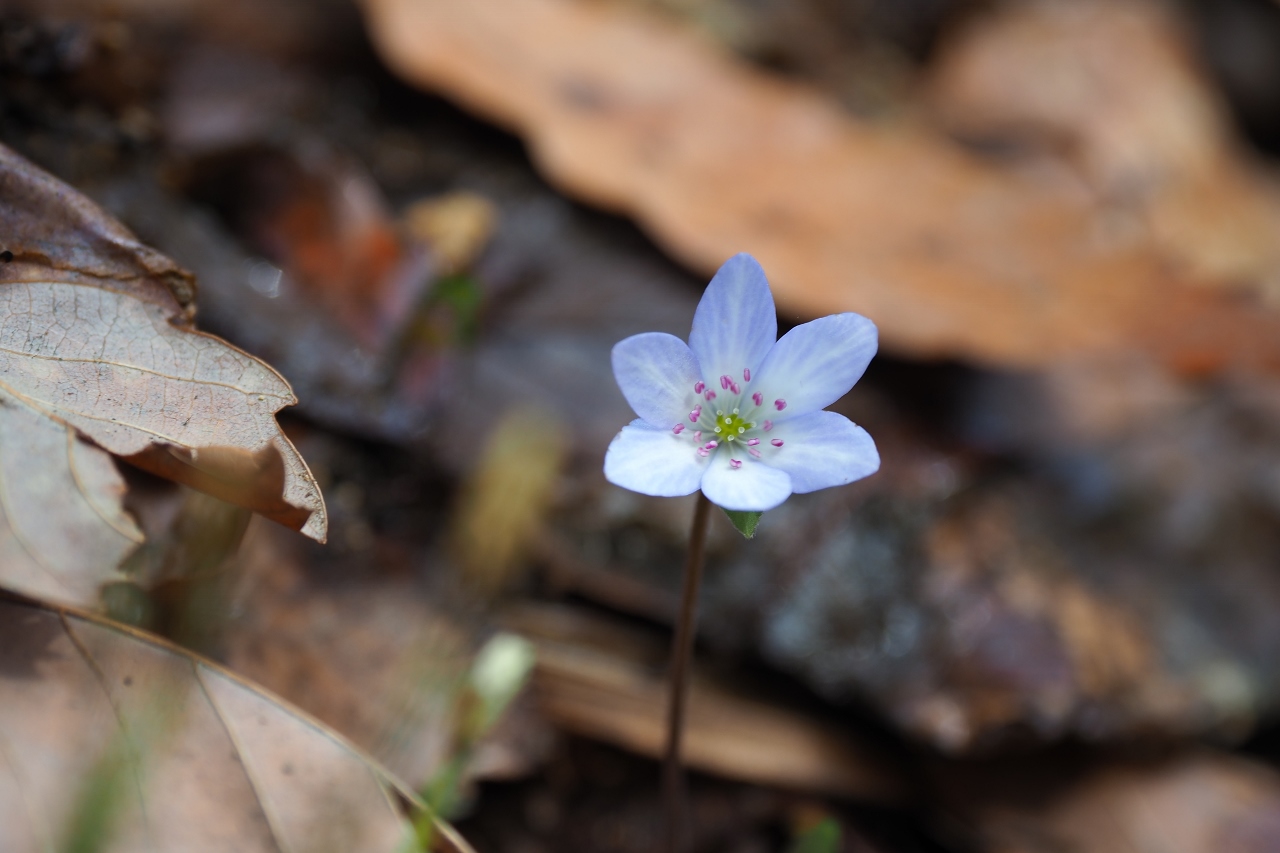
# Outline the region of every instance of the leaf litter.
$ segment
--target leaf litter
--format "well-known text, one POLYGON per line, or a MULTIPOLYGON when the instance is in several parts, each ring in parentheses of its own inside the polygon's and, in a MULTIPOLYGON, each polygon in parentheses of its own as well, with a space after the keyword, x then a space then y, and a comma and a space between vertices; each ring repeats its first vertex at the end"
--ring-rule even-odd
MULTIPOLYGON (((217 666, 163 641, 87 614, 12 601, 0 601, 0 821, 6 851, 58 849, 61 837, 87 818, 75 811, 105 807, 95 801, 111 790, 110 814, 96 820, 106 833, 92 848, 100 851, 234 849, 244 851, 397 851, 412 849, 410 816, 422 803, 383 768, 331 730, 217 666)), ((440 826, 441 850, 468 851, 468 847, 449 828, 440 826)))
POLYGON ((540 169, 560 188, 579 199, 633 216, 673 256, 707 273, 745 246, 771 271, 782 308, 807 317, 850 310, 876 317, 887 351, 919 358, 955 357, 995 366, 1036 369, 1063 358, 1141 349, 1178 371, 1203 373, 1234 366, 1275 371, 1280 365, 1280 313, 1240 301, 1204 276, 1255 272, 1273 255, 1266 241, 1280 229, 1280 207, 1252 194, 1215 192, 1209 203, 1249 222, 1249 237, 1208 231, 1214 241, 1170 256, 1204 202, 1201 180, 1165 196, 1180 208, 1161 207, 1148 225, 1130 226, 1059 163, 1036 169, 982 158, 920 121, 868 122, 847 114, 832 97, 742 63, 711 42, 663 18, 623 6, 567 0, 514 0, 461 6, 414 0, 364 0, 370 34, 389 68, 414 84, 439 93, 525 138, 540 169), (1191 255, 1193 269, 1178 269, 1178 259, 1191 255))
MULTIPOLYGON (((1084 670, 1091 671, 1097 668, 1098 672, 1094 674, 1101 678, 1100 684, 1104 687, 1109 683, 1125 684, 1125 679, 1111 679, 1106 672, 1118 670, 1122 671, 1131 667, 1133 660, 1127 655, 1114 655, 1115 648, 1104 643, 1098 644, 1100 648, 1096 649, 1092 648, 1094 644, 1091 640, 1079 649, 1086 653, 1082 661, 1084 670), (1121 666, 1110 665, 1113 660, 1121 666), (1109 665, 1097 666, 1104 663, 1109 665)), ((1022 641, 1027 636, 1024 631, 1020 637, 1016 632, 1012 638, 1007 633, 1002 635, 1001 632, 1010 627, 1008 618, 998 612, 988 621, 994 630, 991 635, 995 641, 989 644, 993 655, 989 663, 998 665, 1007 659, 1000 656, 1008 649, 1026 649, 1027 645, 1022 641)), ((1222 565, 1223 561, 1214 556, 1213 566, 1215 570, 1212 574, 1214 584, 1220 586, 1233 586, 1237 588, 1249 590, 1251 602, 1247 613, 1264 610, 1269 596, 1256 594, 1258 589, 1257 585, 1252 585, 1244 579, 1230 574, 1230 565, 1222 565), (1229 570, 1223 573, 1222 569, 1229 570)), ((472 829, 476 832, 478 838, 483 837, 486 823, 491 827, 495 824, 500 824, 504 830, 509 830, 513 836, 524 836, 520 843, 527 842, 528 830, 519 828, 522 823, 522 813, 518 810, 513 820, 493 820, 493 810, 487 807, 473 823, 472 829)), ((1010 687, 997 682, 994 686, 1004 692, 1005 696, 995 695, 996 704, 994 709, 997 713, 1012 707, 1019 726, 1024 726, 1027 718, 1026 705, 1020 711, 1016 703, 1010 706, 1008 699, 1016 700, 1027 695, 1027 686, 1023 684, 1016 684, 1010 687)), ((1091 615, 1087 608, 1079 608, 1078 596, 1066 596, 1063 600, 1072 607, 1061 608, 1062 615, 1068 615, 1075 610, 1085 610, 1083 624, 1075 627, 1090 629, 1090 625, 1099 621, 1095 616, 1106 617, 1106 624, 1121 624, 1121 619, 1133 619, 1126 613, 1111 614, 1109 610, 1091 615)), ((884 646, 895 654, 900 653, 903 647, 899 642, 906 633, 905 629, 910 627, 910 620, 899 619, 903 614, 894 610, 888 614, 895 618, 886 620, 885 638, 894 639, 894 643, 884 646)), ((540 804, 545 806, 545 801, 550 795, 559 798, 559 802, 564 803, 563 794, 551 795, 547 793, 547 784, 544 779, 537 782, 530 782, 527 787, 530 792, 530 797, 526 804, 530 813, 545 816, 542 809, 533 807, 540 804)), ((877 661, 881 664, 891 666, 906 677, 910 677, 916 670, 918 659, 889 658, 886 652, 873 652, 867 658, 871 661, 877 661)), ((532 295, 534 301, 549 303, 555 300, 558 294, 570 290, 566 283, 564 290, 552 293, 550 283, 538 280, 538 287, 529 287, 527 282, 522 282, 524 289, 520 292, 527 302, 532 295)), ((937 703, 927 710, 936 712, 933 722, 942 730, 953 729, 956 719, 955 709, 944 702, 937 703)), ((548 346, 538 347, 536 337, 530 332, 527 345, 523 347, 508 347, 512 355, 511 360, 523 365, 530 359, 531 354, 545 352, 548 346)), ((793 539, 801 539, 801 530, 805 535, 813 537, 815 544, 820 540, 825 540, 829 537, 819 531, 819 526, 808 520, 794 519, 793 539)), ((837 627, 849 625, 850 613, 859 613, 858 609, 850 610, 847 604, 836 601, 829 608, 829 613, 836 619, 831 624, 837 627)), ((617 546, 620 546, 619 555, 627 558, 628 563, 632 562, 634 549, 629 546, 635 544, 634 530, 623 530, 621 535, 615 537, 617 546)), ((1019 608, 1026 608, 1028 591, 1026 587, 1025 578, 1018 578, 1018 584, 1009 583, 1011 593, 1017 593, 1009 598, 1009 603, 1019 608)), ((570 819, 570 823, 581 824, 582 838, 591 839, 591 835, 586 831, 600 823, 598 814, 592 814, 588 819, 587 815, 576 816, 570 819)), ((591 316, 597 312, 587 310, 586 306, 580 306, 580 318, 575 313, 575 318, 594 333, 599 331, 599 316, 591 316)), ((494 412, 491 407, 483 405, 483 400, 470 402, 471 407, 476 409, 479 417, 478 426, 486 426, 491 425, 494 412)), ((558 374, 564 371, 545 369, 541 371, 529 371, 534 375, 528 380, 531 385, 534 378, 549 381, 554 377, 556 382, 561 382, 571 386, 573 382, 558 374)), ((345 590, 335 590, 333 597, 333 606, 359 611, 364 609, 362 605, 349 601, 345 590)), ((493 392, 487 389, 494 383, 487 381, 490 377, 485 377, 486 381, 476 382, 467 388, 468 393, 459 395, 465 397, 473 397, 472 391, 476 392, 475 396, 492 396, 493 392)), ((1042 695, 1047 701, 1045 707, 1051 711, 1061 708, 1061 695, 1052 684, 1042 695)), ((620 588, 623 580, 632 580, 631 576, 618 573, 612 573, 601 570, 600 574, 606 576, 606 581, 612 588, 620 588)), ((450 468, 466 459, 473 458, 475 454, 466 454, 442 452, 436 446, 435 451, 453 464, 444 466, 450 468)), ((327 633, 333 644, 330 648, 341 648, 349 644, 350 635, 341 630, 336 632, 327 633)), ((892 692, 893 688, 891 684, 877 683, 873 680, 865 688, 873 695, 882 696, 892 692)), ((638 290, 642 290, 648 300, 653 301, 656 296, 648 291, 652 284, 647 275, 637 275, 636 278, 645 280, 639 281, 633 286, 638 290)), ((973 618, 972 624, 966 624, 966 629, 971 630, 978 624, 978 617, 983 617, 985 609, 982 597, 977 597, 975 603, 979 606, 970 614, 973 618)), ((969 670, 969 661, 957 661, 945 665, 954 672, 962 674, 969 670)), ((442 188, 439 184, 415 187, 415 194, 436 194, 442 188)), ((243 305, 233 298, 228 300, 230 314, 235 315, 247 313, 243 309, 243 305)), ((743 618, 741 609, 731 613, 735 625, 745 625, 754 624, 754 620, 743 618)), ((386 171, 378 168, 378 179, 387 187, 403 186, 395 180, 387 180, 386 171)), ((1194 610, 1190 610, 1184 605, 1176 609, 1180 618, 1186 613, 1190 612, 1193 621, 1197 626, 1202 623, 1194 610)), ((130 214, 125 218, 133 225, 142 229, 148 239, 152 239, 152 231, 144 226, 130 214)), ((295 380, 295 373, 273 354, 270 359, 285 371, 291 380, 295 380)), ((580 845, 561 843, 559 846, 565 849, 591 849, 592 841, 586 841, 580 845)), ((183 259, 184 263, 195 263, 188 254, 166 246, 166 250, 183 259)), ((929 466, 929 471, 935 473, 937 468, 945 468, 958 460, 948 457, 946 461, 929 466)), ((385 549, 380 548, 377 558, 370 558, 370 564, 377 563, 384 571, 385 549)), ((1118 577, 1127 576, 1127 572, 1113 571, 1111 566, 1103 566, 1100 573, 1118 577)), ((499 306, 502 315, 497 318, 501 321, 508 320, 511 314, 509 304, 499 306)), ((807 557, 794 567, 796 571, 807 571, 812 561, 807 557)), ((1211 629, 1207 632, 1212 640, 1222 636, 1231 636, 1231 631, 1224 631, 1219 635, 1219 629, 1211 629)), ((318 629, 327 632, 332 632, 332 627, 326 620, 320 619, 316 624, 318 629)), ((761 588, 757 579, 751 584, 740 584, 744 589, 754 593, 761 588)), ((1219 678, 1215 675, 1214 684, 1216 689, 1222 682, 1228 687, 1232 687, 1232 678, 1219 678)), ((1222 457, 1218 454, 1205 454, 1206 464, 1216 464, 1222 457)), ((1247 618, 1237 618, 1232 619, 1242 626, 1251 626, 1259 623, 1247 618)), ((575 418, 573 424, 574 435, 578 436, 584 429, 579 418, 575 418)), ((204 291, 202 291, 202 319, 208 321, 211 315, 207 306, 203 301, 204 291)), ((589 453, 592 448, 581 446, 589 443, 585 441, 579 444, 575 441, 575 449, 582 453, 589 453)), ((473 440, 482 437, 483 429, 465 430, 470 434, 473 440)), ((384 520, 375 524, 379 538, 386 532, 384 520)), ((1056 772, 1062 766, 1051 758, 1044 763, 1056 772)), ((1098 827, 1105 826, 1104 816, 1088 818, 1098 827)), ((599 549, 583 547, 583 555, 595 559, 590 555, 599 553, 599 549)), ((1196 594, 1196 601, 1215 600, 1215 595, 1196 594)), ((944 472, 928 481, 937 480, 941 483, 954 478, 946 476, 944 472)), ((450 432, 456 432, 456 422, 450 423, 448 419, 442 419, 450 432)), ((315 454, 310 444, 303 448, 309 457, 315 461, 315 454)), ((313 395, 308 391, 304 391, 299 384, 294 386, 299 388, 299 395, 311 399, 313 395)), ((651 553, 648 558, 634 557, 634 561, 652 563, 654 559, 651 553)), ((379 483, 376 490, 372 489, 367 490, 370 495, 379 494, 383 491, 382 483, 379 483)), ((1039 729, 1031 736, 1039 742, 1044 736, 1044 731, 1039 729)), ((265 352, 249 345, 247 341, 235 339, 240 343, 255 352, 265 352)), ((578 286, 585 288, 599 284, 594 281, 582 281, 578 286)), ((1007 522, 997 525, 986 525, 995 528, 996 532, 1008 528, 1007 522)), ((601 532, 592 528, 583 531, 592 536, 599 537, 601 532)), ((846 654, 856 650, 846 644, 838 650, 846 654)), ((1025 652, 1018 655, 1019 660, 1035 660, 1034 655, 1029 657, 1025 652)), ((543 274, 537 278, 561 278, 559 271, 551 275, 543 274)), ((928 306, 929 310, 944 310, 945 306, 936 305, 931 302, 928 306)), ((1231 659, 1238 659, 1239 651, 1234 649, 1227 653, 1231 659)), ((859 594, 858 599, 865 603, 867 599, 864 590, 857 590, 859 594)), ((978 681, 976 687, 985 689, 986 675, 978 681)), ((620 263, 611 257, 609 266, 628 266, 624 263, 620 263)), ((517 323, 511 323, 517 327, 516 332, 525 332, 530 330, 517 323)), ((716 624, 729 625, 729 619, 711 620, 716 624)), ((774 662, 794 672, 794 664, 782 665, 776 658, 774 662)), ((962 505, 971 503, 970 497, 966 495, 959 501, 962 505)), ((539 253, 530 253, 536 255, 536 261, 545 262, 545 256, 539 253)), ((978 575, 979 586, 985 583, 986 573, 978 575)), ((1167 703, 1161 703, 1160 707, 1165 708, 1171 707, 1175 708, 1175 715, 1183 713, 1176 710, 1176 706, 1171 706, 1167 703)), ((914 497, 907 499, 913 506, 922 502, 914 497)), ((421 518, 422 507, 416 505, 417 517, 414 522, 421 518)), ((882 599, 877 599, 871 603, 873 607, 880 608, 882 599)), ((207 275, 201 270, 202 285, 209 280, 207 275)), ((1032 452, 1043 456, 1044 448, 1038 448, 1032 452)), ((1096 712, 1096 706, 1088 706, 1090 716, 1096 712)), ((600 6, 600 3, 580 4, 585 7, 600 6)), ((376 616, 370 619, 366 616, 365 621, 380 622, 376 616)), ((270 329, 268 334, 275 333, 276 338, 285 336, 270 329)), ((1246 330, 1239 332, 1243 337, 1253 333, 1246 330)), ((490 327, 486 329, 488 335, 492 337, 494 329, 490 327)), ((1158 672, 1163 671, 1163 667, 1147 667, 1158 672)), ((335 541, 343 538, 341 532, 336 532, 335 541)), ((1258 638, 1259 643, 1265 645, 1265 635, 1258 638)), ((961 697, 962 707, 971 700, 961 697)), ((1082 635, 1083 639, 1090 640, 1086 629, 1082 635)), ((948 597, 954 597, 954 589, 947 591, 948 597)), ((981 656, 986 655, 985 647, 978 650, 981 656)), ((1249 553, 1253 554, 1258 545, 1253 544, 1249 553)), ((1016 399, 1020 405, 1027 402, 1020 397, 1016 399)), ((842 566, 842 574, 847 574, 848 566, 842 566)), ((499 378, 503 377, 503 371, 494 371, 499 378)), ((769 537, 772 531, 764 530, 764 537, 769 537)), ((494 317, 486 317, 487 325, 493 321, 494 317)), ((362 618, 356 614, 352 614, 353 621, 362 618)), ((323 354, 324 349, 316 349, 314 353, 323 354)), ((1098 636, 1105 639, 1108 634, 1101 632, 1098 636)), ((327 425, 331 428, 336 424, 326 420, 327 425)), ((568 324, 556 328, 557 334, 568 324)), ((960 482, 964 484, 968 478, 961 476, 960 482)), ((1071 567, 1070 572, 1075 573, 1079 567, 1071 567)), ((1247 307, 1251 311, 1257 309, 1257 305, 1247 307)), ((431 570, 434 574, 438 570, 433 564, 431 570)), ((630 797, 622 797, 626 802, 631 803, 630 797)), ((521 273, 526 279, 530 277, 527 272, 521 273)), ((768 546, 767 542, 761 541, 760 546, 768 546)), ((1077 719, 1088 721, 1087 717, 1083 716, 1077 719)), ((597 290, 593 289, 589 291, 595 296, 597 290)), ((818 508, 818 512, 809 515, 821 514, 822 510, 818 508)), ((342 352, 330 346, 331 351, 342 352)), ((1142 440, 1147 437, 1143 435, 1136 438, 1142 440)), ((1035 632, 1031 632, 1031 638, 1035 639, 1035 632)), ((324 657, 325 653, 321 652, 317 657, 324 657)), ((1164 577, 1169 573, 1163 572, 1160 577, 1164 577)), ((375 162, 377 158, 370 158, 370 162, 375 162)), ((971 528, 976 525, 969 524, 966 528, 971 528)), ((1160 580, 1161 585, 1168 582, 1164 580, 1160 580)), ((1052 166, 1052 157, 1047 160, 1052 166)), ((1198 593, 1203 590, 1193 587, 1198 593)), ((156 245, 167 245, 158 241, 156 245)), ((1177 324, 1170 324, 1170 328, 1174 328, 1177 324)), ((275 300, 279 304, 283 299, 283 295, 280 300, 275 300)), ((906 593, 911 594, 911 590, 907 588, 906 593)), ((1011 627, 1019 628, 1018 623, 1011 627)), ((983 661, 979 660, 977 664, 982 665, 983 661)), ((1020 166, 1026 166, 1025 160, 1020 166)), ((1035 168, 1041 168, 1038 162, 1035 168)), ((482 284, 489 283, 481 279, 482 284)), ((599 502, 603 508, 605 502, 599 502)), ((512 841, 512 847, 518 842, 512 841)), ((346 408, 353 408, 349 403, 346 408)), ((1037 592, 1034 587, 1030 592, 1037 592)), ((589 101, 589 97, 581 100, 589 101)), ((1237 290, 1236 297, 1241 294, 1237 290)), ((580 304, 586 300, 578 300, 580 304)), ((1055 606, 1052 610, 1060 610, 1055 606)), ((1075 645, 1074 641, 1067 645, 1075 645)), ((527 323, 527 318, 521 318, 527 323)), ((283 535, 283 530, 277 532, 283 535)), ((602 269, 607 265, 601 264, 602 269)), ((860 557, 856 562, 861 563, 860 557)), ((312 570, 316 567, 309 565, 312 570)), ((1014 676, 1020 675, 1015 671, 1014 676)), ((916 731, 917 736, 922 732, 916 731)), ((1093 395, 1086 395, 1087 399, 1093 395)), ((543 243, 550 242, 544 239, 543 243)), ((238 265, 233 272, 239 269, 238 265)), ((586 526, 590 528, 591 522, 586 526)), ((1251 682, 1253 676, 1249 675, 1251 682)), ((875 613, 869 615, 875 617, 875 613)), ((642 809, 637 813, 643 813, 642 809)), ((538 264, 532 265, 537 268, 538 264)), ((506 207, 504 204, 504 215, 506 207)), ((423 557, 423 562, 427 562, 423 557)), ((538 269, 539 274, 542 270, 538 269)))
POLYGON ((125 486, 108 453, 78 437, 74 430, 5 393, 0 393, 0 568, 4 584, 32 596, 58 601, 95 602, 101 584, 119 575, 114 570, 142 542, 142 534, 121 505, 125 486))
POLYGON ((194 279, 169 259, 143 245, 93 203, 7 149, 0 146, 0 240, 7 263, 0 264, 0 401, 6 428, 0 456, 6 552, 20 554, 0 567, 2 583, 20 592, 70 604, 95 606, 98 590, 142 537, 121 508, 123 485, 107 454, 257 512, 319 540, 326 538, 326 516, 318 485, 273 416, 279 409, 296 401, 287 383, 266 364, 193 327, 194 279), (34 449, 59 445, 45 471, 32 470, 41 460, 34 449))

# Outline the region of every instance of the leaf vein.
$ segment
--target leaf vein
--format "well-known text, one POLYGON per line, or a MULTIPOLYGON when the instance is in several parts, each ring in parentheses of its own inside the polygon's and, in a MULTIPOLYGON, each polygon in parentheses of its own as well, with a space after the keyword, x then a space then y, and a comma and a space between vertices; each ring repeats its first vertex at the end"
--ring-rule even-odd
POLYGON ((0 353, 6 353, 21 358, 28 358, 68 363, 105 364, 125 370, 129 370, 176 382, 227 388, 241 393, 247 396, 268 396, 277 399, 290 399, 290 396, 268 391, 257 391, 226 382, 208 379, 170 375, 154 369, 113 361, 103 358, 81 358, 42 354, 4 347, 0 347, 0 353))
POLYGON ((107 677, 89 650, 75 632, 65 613, 59 612, 58 617, 68 638, 94 675, 96 681, 117 722, 129 753, 133 779, 138 798, 138 806, 142 816, 142 820, 152 850, 156 849, 153 828, 146 809, 146 800, 141 778, 142 764, 141 752, 122 711, 114 699, 109 687, 107 677))
POLYGON ((196 660, 190 660, 194 676, 202 691, 234 747, 241 766, 250 785, 254 791, 256 800, 261 808, 277 848, 282 853, 294 853, 285 841, 280 824, 280 818, 275 813, 274 806, 269 806, 270 798, 244 757, 245 752, 244 747, 231 724, 214 698, 205 681, 201 666, 196 660))
POLYGON ((135 529, 126 529, 101 509, 96 501, 92 499, 91 492, 84 483, 76 463, 75 442, 79 440, 73 428, 68 426, 66 430, 67 436, 67 450, 68 468, 71 474, 73 481, 87 504, 102 521, 121 536, 136 544, 140 545, 145 541, 145 537, 135 529))
MULTIPOLYGON (((13 513, 7 478, 0 471, 0 511, 14 539, 29 557, 34 565, 52 579, 69 596, 74 597, 74 592, 60 576, 58 572, 42 560, 31 543, 27 542, 16 521, 13 513)), ((0 433, 0 458, 3 458, 3 437, 0 433)))

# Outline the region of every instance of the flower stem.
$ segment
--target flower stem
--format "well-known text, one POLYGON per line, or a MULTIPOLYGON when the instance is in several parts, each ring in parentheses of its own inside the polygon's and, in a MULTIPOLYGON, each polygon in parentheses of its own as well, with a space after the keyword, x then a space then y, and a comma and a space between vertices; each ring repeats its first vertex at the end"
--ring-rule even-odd
POLYGON ((668 712, 667 739, 664 762, 663 785, 667 853, 680 853, 685 833, 686 784, 681 761, 681 749, 690 666, 696 630, 697 599, 704 558, 706 536, 711 502, 699 491, 693 519, 684 573, 684 582, 680 612, 672 647, 668 712))

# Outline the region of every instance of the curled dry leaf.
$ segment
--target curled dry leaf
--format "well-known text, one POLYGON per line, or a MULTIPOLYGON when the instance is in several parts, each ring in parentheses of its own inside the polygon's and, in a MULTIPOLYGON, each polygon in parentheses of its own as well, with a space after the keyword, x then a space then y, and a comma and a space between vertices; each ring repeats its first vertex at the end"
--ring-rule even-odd
MULTIPOLYGON (((0 848, 15 853, 69 848, 73 832, 94 832, 94 850, 356 851, 410 851, 414 832, 404 806, 420 807, 414 793, 328 728, 205 660, 147 635, 88 615, 0 600, 0 848)), ((470 848, 444 825, 439 849, 466 853, 470 848)))
POLYGON ((537 163, 562 187, 587 200, 635 215, 672 254, 708 272, 745 247, 762 260, 783 309, 809 315, 855 310, 877 318, 886 348, 919 356, 959 356, 1009 366, 1040 366, 1069 355, 1141 348, 1182 370, 1211 370, 1231 364, 1280 369, 1280 314, 1180 278, 1152 235, 1142 228, 1116 227, 1091 194, 1056 172, 1025 174, 978 160, 938 134, 910 126, 876 127, 858 122, 821 94, 754 70, 686 31, 630 8, 571 0, 500 0, 466 5, 435 0, 363 0, 370 31, 389 66, 410 80, 447 95, 527 137, 537 163))
POLYGON ((139 536, 120 510, 121 485, 104 450, 144 468, 255 511, 323 541, 327 520, 318 485, 273 417, 279 409, 296 401, 287 383, 266 364, 191 326, 195 285, 189 275, 164 256, 144 246, 93 203, 0 146, 0 416, 5 422, 0 463, 4 523, 0 548, 25 554, 22 560, 4 561, 0 582, 25 593, 77 604, 93 604, 96 590, 139 536), (59 451, 46 462, 40 448, 57 445, 59 451))
POLYGON ((78 437, 73 429, 52 419, 0 390, 0 583, 31 596, 54 601, 96 602, 99 586, 142 540, 142 534, 120 505, 125 485, 107 453, 78 437))

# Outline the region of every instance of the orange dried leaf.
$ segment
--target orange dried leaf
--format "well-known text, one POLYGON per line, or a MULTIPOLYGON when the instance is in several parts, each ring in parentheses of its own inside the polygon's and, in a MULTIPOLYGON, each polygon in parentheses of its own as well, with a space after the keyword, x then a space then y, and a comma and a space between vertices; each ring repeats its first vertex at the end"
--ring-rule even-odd
POLYGON ((591 202, 633 215, 675 256, 709 273, 735 252, 750 250, 768 270, 782 310, 812 316, 852 309, 877 319, 886 349, 917 356, 951 356, 1010 366, 1040 366, 1068 356, 1138 348, 1181 370, 1208 370, 1236 364, 1280 370, 1280 312, 1195 283, 1174 269, 1156 238, 1140 229, 1111 228, 1097 201, 1070 179, 1020 172, 982 162, 938 134, 913 126, 876 127, 856 120, 823 95, 752 68, 683 29, 630 8, 572 0, 506 0, 461 4, 434 0, 363 0, 368 25, 381 54, 395 71, 525 136, 540 167, 564 189, 591 202))
POLYGON ((1202 283, 1252 286, 1280 294, 1280 190, 1274 177, 1250 161, 1232 132, 1227 109, 1201 68, 1171 9, 1153 0, 1073 0, 1004 6, 975 19, 943 46, 932 73, 931 98, 947 126, 968 137, 1023 140, 1057 158, 1064 149, 1071 152, 1070 162, 1103 201, 1111 218, 1135 220, 1147 229, 1156 248, 1202 283))

